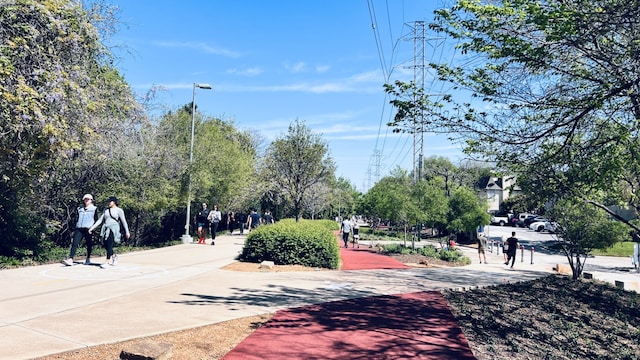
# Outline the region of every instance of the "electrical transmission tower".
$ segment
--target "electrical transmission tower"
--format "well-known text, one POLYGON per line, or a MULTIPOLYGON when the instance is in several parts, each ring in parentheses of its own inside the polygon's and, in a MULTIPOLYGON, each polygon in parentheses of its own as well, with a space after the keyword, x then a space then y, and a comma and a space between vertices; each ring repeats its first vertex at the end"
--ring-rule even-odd
POLYGON ((370 189, 372 185, 372 176, 373 178, 373 183, 377 183, 380 179, 381 157, 381 152, 379 149, 375 149, 372 158, 372 165, 371 162, 367 171, 368 178, 368 182, 367 189, 370 189))
MULTIPOLYGON (((414 69, 413 79, 416 89, 424 89, 425 83, 425 49, 426 45, 425 26, 425 21, 415 21, 412 26, 413 32, 414 55, 413 60, 413 71, 414 69)), ((421 110, 414 114, 413 125, 413 159, 414 181, 417 182, 422 176, 422 164, 424 152, 424 111, 421 110)), ((422 100, 417 98, 418 94, 414 93, 414 103, 417 109, 423 108, 417 104, 422 100)))
POLYGON ((445 55, 446 37, 433 37, 427 38, 425 31, 425 21, 416 21, 408 25, 412 29, 413 52, 413 66, 405 66, 413 70, 413 80, 415 87, 413 97, 414 109, 411 120, 412 124, 411 130, 413 134, 413 159, 414 181, 422 178, 424 151, 424 133, 428 131, 424 105, 428 103, 427 99, 433 97, 442 97, 444 85, 438 81, 437 74, 430 74, 427 79, 428 84, 424 82, 427 77, 426 53, 428 46, 432 61, 441 62, 445 55), (437 86, 441 87, 438 89, 434 88, 437 86))

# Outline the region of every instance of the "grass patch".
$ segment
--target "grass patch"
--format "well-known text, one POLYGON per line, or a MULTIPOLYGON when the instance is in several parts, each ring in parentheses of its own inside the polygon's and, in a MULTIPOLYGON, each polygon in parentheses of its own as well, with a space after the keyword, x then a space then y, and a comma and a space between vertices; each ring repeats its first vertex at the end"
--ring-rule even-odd
POLYGON ((609 256, 624 257, 628 257, 633 256, 633 251, 635 242, 619 242, 610 247, 603 249, 593 249, 591 254, 597 256, 609 256))

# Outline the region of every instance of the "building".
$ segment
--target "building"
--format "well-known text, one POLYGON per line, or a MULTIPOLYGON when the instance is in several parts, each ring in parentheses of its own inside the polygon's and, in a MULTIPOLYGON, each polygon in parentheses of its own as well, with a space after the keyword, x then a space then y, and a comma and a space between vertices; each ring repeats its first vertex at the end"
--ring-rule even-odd
POLYGON ((486 186, 480 190, 483 197, 487 199, 488 207, 488 211, 495 212, 500 210, 500 206, 504 200, 508 199, 511 196, 519 194, 521 191, 520 187, 515 184, 516 180, 515 176, 507 176, 503 177, 489 177, 486 186))

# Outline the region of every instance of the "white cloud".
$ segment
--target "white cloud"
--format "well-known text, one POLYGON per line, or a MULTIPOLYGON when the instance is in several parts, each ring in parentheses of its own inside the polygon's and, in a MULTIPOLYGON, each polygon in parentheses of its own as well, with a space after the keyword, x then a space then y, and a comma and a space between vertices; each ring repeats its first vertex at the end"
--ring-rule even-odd
POLYGON ((161 47, 176 48, 189 48, 194 49, 201 52, 206 53, 225 56, 226 57, 237 58, 242 56, 240 53, 230 50, 223 48, 213 46, 203 42, 181 42, 159 41, 155 41, 154 44, 161 47))
POLYGON ((306 71, 306 64, 303 62, 296 62, 298 63, 290 64, 286 64, 285 63, 284 68, 293 73, 301 73, 306 71))
POLYGON ((246 76, 254 76, 259 75, 263 73, 263 70, 257 67, 250 67, 252 68, 238 69, 235 68, 227 70, 227 73, 232 74, 234 74, 246 76))
POLYGON ((380 84, 385 81, 380 71, 374 70, 375 71, 370 71, 359 73, 354 75, 349 78, 350 81, 356 83, 361 83, 365 82, 376 83, 380 84))

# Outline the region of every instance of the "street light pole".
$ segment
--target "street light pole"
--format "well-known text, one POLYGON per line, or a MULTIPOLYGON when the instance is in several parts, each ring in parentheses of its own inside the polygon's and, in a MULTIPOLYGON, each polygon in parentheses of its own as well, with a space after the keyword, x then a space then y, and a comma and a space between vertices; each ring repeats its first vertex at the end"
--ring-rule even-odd
POLYGON ((185 233, 182 238, 183 243, 192 242, 192 238, 189 233, 190 215, 191 189, 191 169, 193 161, 194 135, 195 137, 195 113, 196 107, 195 102, 196 90, 197 88, 204 89, 213 89, 209 84, 203 84, 193 83, 192 108, 191 131, 190 153, 189 164, 188 192, 187 197, 186 214, 185 233))

